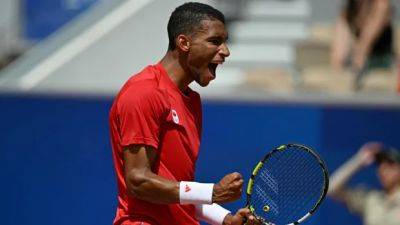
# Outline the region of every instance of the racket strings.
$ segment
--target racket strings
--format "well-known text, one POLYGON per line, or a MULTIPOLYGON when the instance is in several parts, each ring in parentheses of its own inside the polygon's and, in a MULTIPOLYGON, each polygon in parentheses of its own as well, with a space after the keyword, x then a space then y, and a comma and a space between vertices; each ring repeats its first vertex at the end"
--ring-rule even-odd
MULTIPOLYGON (((319 165, 314 157, 308 157, 310 156, 307 152, 301 151, 293 151, 291 154, 288 150, 286 153, 289 158, 289 161, 298 162, 293 168, 293 171, 298 173, 298 177, 297 182, 290 182, 288 187, 285 192, 289 193, 289 199, 297 200, 298 203, 294 204, 294 206, 291 212, 294 215, 303 215, 307 213, 314 205, 318 200, 319 196, 314 194, 322 192, 322 187, 321 182, 323 182, 323 176, 322 171, 319 165), (307 180, 303 178, 307 175, 307 180), (298 153, 293 155, 293 152, 298 153)), ((295 174, 290 174, 293 178, 297 177, 295 174)))
POLYGON ((259 171, 254 182, 254 191, 252 198, 252 204, 258 214, 259 215, 278 225, 283 224, 287 224, 297 220, 307 213, 312 209, 319 198, 322 192, 324 180, 321 168, 317 162, 315 157, 310 157, 310 153, 303 151, 289 149, 284 151, 273 154, 259 171), (265 212, 265 206, 268 206, 269 210, 265 212))
MULTIPOLYGON (((261 200, 259 203, 267 203, 269 207, 275 214, 279 213, 278 210, 279 209, 277 204, 265 193, 265 191, 258 186, 257 186, 255 190, 258 196, 260 196, 261 200)), ((265 207, 264 205, 263 207, 265 207)))
MULTIPOLYGON (((292 207, 289 213, 289 209, 287 202, 278 201, 278 203, 273 199, 279 199, 279 197, 275 196, 268 196, 268 195, 260 191, 257 191, 259 195, 264 195, 260 198, 261 202, 255 203, 259 209, 263 208, 267 205, 273 213, 277 216, 278 216, 283 219, 285 219, 281 217, 290 213, 294 215, 293 216, 286 219, 288 221, 292 221, 297 218, 297 219, 299 219, 295 216, 300 214, 303 215, 307 213, 307 212, 303 210, 305 212, 297 212, 304 208, 302 208, 302 206, 297 203, 294 205, 298 206, 294 208, 292 207), (286 205, 287 210, 285 211, 279 208, 278 209, 278 205, 283 206, 281 205, 286 205)), ((291 199, 295 199, 294 202, 301 202, 305 204, 309 204, 309 202, 316 202, 313 199, 299 198, 295 196, 286 196, 286 198, 291 199)), ((267 216, 267 218, 271 218, 270 222, 271 221, 275 222, 277 224, 281 224, 269 216, 267 216)), ((260 188, 257 188, 257 190, 260 190, 260 188)))

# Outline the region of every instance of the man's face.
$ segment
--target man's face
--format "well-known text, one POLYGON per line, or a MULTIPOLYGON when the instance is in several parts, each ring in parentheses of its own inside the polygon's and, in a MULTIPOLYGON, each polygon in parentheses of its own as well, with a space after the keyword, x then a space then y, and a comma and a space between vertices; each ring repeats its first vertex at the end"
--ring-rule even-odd
POLYGON ((384 161, 379 165, 378 170, 378 175, 382 185, 385 190, 390 190, 394 188, 399 185, 400 185, 400 164, 386 161, 384 161))
POLYGON ((187 64, 190 71, 193 79, 200 85, 204 87, 208 85, 210 81, 216 78, 216 70, 218 65, 223 63, 230 53, 226 43, 228 36, 225 26, 221 21, 217 20, 203 20, 200 27, 195 34, 191 35, 190 48, 188 53, 187 64))

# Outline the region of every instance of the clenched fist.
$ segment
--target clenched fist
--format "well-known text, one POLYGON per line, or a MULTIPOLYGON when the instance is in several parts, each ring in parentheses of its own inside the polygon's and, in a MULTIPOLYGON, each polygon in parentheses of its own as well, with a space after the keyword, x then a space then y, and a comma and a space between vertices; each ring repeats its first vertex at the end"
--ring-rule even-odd
POLYGON ((213 191, 212 202, 215 203, 224 203, 233 201, 239 199, 241 196, 243 183, 243 179, 240 173, 235 172, 227 175, 222 178, 218 183, 214 185, 213 191))

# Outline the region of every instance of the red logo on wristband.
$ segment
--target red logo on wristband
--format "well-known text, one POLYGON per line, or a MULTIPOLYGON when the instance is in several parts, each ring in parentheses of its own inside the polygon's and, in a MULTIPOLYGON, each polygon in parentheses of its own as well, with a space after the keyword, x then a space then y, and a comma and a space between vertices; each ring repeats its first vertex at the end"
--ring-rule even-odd
POLYGON ((191 189, 186 183, 185 190, 185 192, 189 192, 191 189))

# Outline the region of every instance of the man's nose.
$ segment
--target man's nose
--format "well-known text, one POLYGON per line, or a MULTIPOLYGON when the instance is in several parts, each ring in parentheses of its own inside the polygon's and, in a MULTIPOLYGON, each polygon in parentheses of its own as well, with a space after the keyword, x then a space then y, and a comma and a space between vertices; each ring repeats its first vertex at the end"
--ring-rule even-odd
POLYGON ((230 53, 229 49, 226 43, 223 43, 221 47, 220 54, 224 56, 225 57, 229 57, 230 53))

